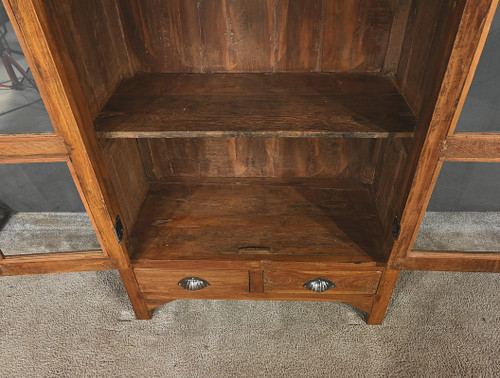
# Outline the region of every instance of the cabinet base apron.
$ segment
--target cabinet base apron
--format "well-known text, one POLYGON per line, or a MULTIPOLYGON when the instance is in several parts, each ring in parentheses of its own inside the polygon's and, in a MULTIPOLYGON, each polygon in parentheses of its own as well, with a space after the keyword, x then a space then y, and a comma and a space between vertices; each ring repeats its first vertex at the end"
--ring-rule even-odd
POLYGON ((342 302, 363 311, 369 324, 381 324, 397 277, 397 271, 385 271, 384 269, 351 271, 347 270, 290 270, 272 266, 272 268, 228 269, 173 269, 153 267, 137 267, 133 270, 149 311, 176 299, 208 299, 319 301, 342 302))

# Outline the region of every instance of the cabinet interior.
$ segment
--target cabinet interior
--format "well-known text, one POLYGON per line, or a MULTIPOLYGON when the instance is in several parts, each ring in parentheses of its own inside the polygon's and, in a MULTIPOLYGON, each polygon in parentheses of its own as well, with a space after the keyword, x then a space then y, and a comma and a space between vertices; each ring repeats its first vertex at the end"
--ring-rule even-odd
POLYGON ((209 0, 101 1, 47 1, 55 30, 67 48, 81 84, 124 221, 135 260, 251 260, 340 261, 358 263, 386 262, 393 242, 394 221, 401 213, 414 163, 413 154, 426 133, 428 113, 435 102, 434 95, 444 74, 442 61, 447 61, 465 1, 381 0, 368 2, 359 0, 209 0))

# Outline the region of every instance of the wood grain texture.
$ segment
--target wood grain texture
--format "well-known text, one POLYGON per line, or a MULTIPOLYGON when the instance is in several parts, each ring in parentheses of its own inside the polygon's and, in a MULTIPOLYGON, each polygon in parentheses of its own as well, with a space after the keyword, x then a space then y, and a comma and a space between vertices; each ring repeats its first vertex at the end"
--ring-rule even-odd
POLYGON ((459 161, 482 162, 500 162, 500 133, 472 133, 457 133, 448 137, 445 142, 442 149, 440 159, 447 161, 459 161))
POLYGON ((144 28, 141 22, 140 11, 141 0, 115 0, 116 9, 119 16, 119 21, 123 35, 123 39, 130 65, 130 72, 132 73, 146 70, 144 63, 148 54, 144 33, 144 28))
POLYGON ((392 233, 392 227, 395 216, 400 218, 404 205, 402 202, 401 189, 404 183, 405 175, 407 169, 408 159, 411 149, 412 139, 388 139, 383 141, 380 148, 379 157, 375 171, 375 175, 373 183, 373 192, 375 200, 386 234, 385 240, 389 243, 384 249, 387 256, 391 251, 393 238, 392 233))
POLYGON ((500 273, 500 252, 483 253, 475 252, 451 251, 429 251, 413 250, 409 255, 404 258, 399 258, 394 261, 393 265, 398 267, 402 270, 426 270, 449 271, 491 272, 500 273))
POLYGON ((360 272, 350 271, 346 272, 332 271, 303 271, 264 271, 264 292, 273 293, 304 294, 308 294, 320 297, 324 295, 339 294, 375 294, 377 290, 382 271, 360 272), (322 293, 314 293, 302 286, 308 281, 317 278, 322 278, 330 280, 334 283, 334 287, 322 293))
POLYGON ((134 268, 178 269, 184 270, 191 269, 216 269, 221 271, 226 270, 235 270, 246 269, 250 271, 277 270, 308 270, 312 271, 317 270, 370 271, 383 270, 385 266, 385 262, 381 261, 374 261, 371 257, 355 255, 351 256, 346 255, 330 256, 326 259, 320 261, 312 259, 307 255, 302 255, 288 256, 287 259, 275 259, 271 260, 267 259, 265 255, 258 255, 259 260, 249 260, 245 255, 241 255, 244 259, 236 255, 232 259, 204 260, 183 260, 157 259, 153 260, 141 259, 139 253, 136 259, 134 255, 132 260, 134 268))
POLYGON ((140 287, 141 291, 148 300, 155 299, 169 298, 184 299, 223 299, 234 296, 241 296, 250 295, 249 286, 249 274, 247 270, 225 270, 222 272, 218 270, 201 270, 191 269, 187 270, 155 269, 139 268, 134 270, 140 287), (200 290, 194 291, 187 290, 178 285, 179 280, 188 277, 196 277, 206 280, 210 285, 200 290))
POLYGON ((101 145, 103 156, 103 160, 107 167, 117 196, 126 230, 131 230, 136 220, 143 202, 146 196, 149 186, 144 170, 136 140, 130 139, 121 139, 117 140, 102 140, 101 145))
MULTIPOLYGON (((431 51, 436 55, 440 55, 444 52, 433 50, 437 47, 433 44, 434 38, 440 33, 436 30, 439 24, 443 24, 445 20, 443 17, 447 17, 454 18, 448 14, 453 8, 447 0, 441 0, 436 2, 414 1, 411 8, 400 61, 397 73, 397 78, 403 94, 414 111, 418 114, 425 98, 425 88, 422 87, 424 77, 428 71, 428 62, 431 51)), ((444 30, 451 35, 450 30, 446 28, 441 28, 444 30)))
POLYGON ((440 146, 444 141, 457 117, 456 112, 461 99, 466 93, 468 88, 464 85, 468 82, 469 71, 473 70, 478 61, 477 57, 482 49, 491 19, 490 15, 495 11, 498 0, 485 0, 481 1, 465 1, 455 6, 453 14, 447 13, 443 27, 448 27, 439 33, 439 38, 435 38, 434 56, 428 61, 435 69, 433 73, 429 73, 424 79, 426 83, 426 101, 422 108, 420 123, 416 128, 415 151, 412 156, 409 172, 414 173, 414 177, 406 182, 411 185, 402 217, 400 238, 395 244, 389 262, 389 266, 397 269, 401 264, 394 262, 405 258, 410 251, 418 232, 418 226, 422 221, 440 166, 440 146), (455 38, 450 31, 458 29, 455 38), (442 75, 440 79, 436 79, 437 75, 442 75), (454 23, 459 25, 454 27, 454 23))
POLYGON ((393 18, 396 2, 392 0, 376 0, 372 1, 354 0, 337 0, 326 2, 325 12, 322 62, 321 67, 323 71, 351 71, 380 72, 383 66, 393 18))
POLYGON ((262 270, 249 270, 248 275, 249 273, 249 291, 252 293, 263 293, 264 291, 264 271, 262 270))
POLYGON ((290 0, 288 1, 277 1, 276 19, 277 21, 277 34, 276 59, 277 71, 321 71, 324 21, 324 1, 320 0, 302 1, 304 0, 290 0))
POLYGON ((390 79, 376 75, 350 74, 221 74, 205 75, 185 74, 139 75, 122 83, 96 119, 96 129, 100 137, 136 138, 147 137, 171 138, 180 137, 238 137, 249 136, 272 137, 329 137, 333 136, 370 138, 411 136, 415 119, 390 79))
POLYGON ((57 37, 64 40, 71 60, 75 67, 92 116, 95 116, 102 107, 122 78, 131 75, 133 69, 127 53, 128 50, 124 39, 120 16, 115 0, 87 0, 83 2, 74 0, 51 0, 45 2, 51 19, 50 23, 56 23, 65 31, 57 37))
POLYGON ((126 33, 131 55, 139 58, 143 71, 166 72, 260 72, 293 71, 381 71, 383 64, 397 0, 356 1, 340 0, 194 0, 179 1, 171 0, 140 2, 128 0, 120 2, 124 30, 137 30, 137 35, 126 33))
POLYGON ((146 173, 150 181, 164 181, 173 176, 182 177, 306 177, 345 179, 370 184, 373 180, 381 140, 377 139, 301 138, 198 138, 156 139, 139 139, 139 144, 146 173))
MULTIPOLYGON (((156 72, 214 72, 235 71, 239 72, 254 71, 270 71, 275 53, 273 43, 269 37, 274 27, 274 2, 270 0, 214 1, 157 1, 134 3, 128 14, 139 18, 139 20, 128 17, 125 24, 134 27, 141 26, 146 52, 142 51, 139 55, 145 67, 156 72)), ((143 49, 136 43, 135 48, 143 49)), ((126 7, 131 8, 129 3, 126 7)))
MULTIPOLYGON (((227 47, 222 46, 222 49, 226 48, 228 52, 228 63, 225 67, 225 70, 232 71, 271 71, 273 68, 275 49, 272 37, 275 26, 275 0, 240 0, 238 1, 222 1, 226 6, 226 29, 227 47)), ((218 71, 217 60, 215 62, 209 61, 205 63, 205 71, 218 71)), ((201 18, 205 21, 205 25, 213 25, 213 15, 207 19, 201 18)), ((204 30, 202 24, 202 35, 208 35, 204 30)), ((216 13, 215 17, 216 19, 220 16, 216 13)), ((206 51, 210 48, 208 46, 204 54, 207 55, 206 51)))
POLYGON ((108 258, 100 251, 90 251, 88 252, 60 253, 46 253, 30 255, 22 255, 6 257, 0 260, 0 276, 41 274, 74 272, 81 271, 90 271, 116 269, 115 261, 108 258))
POLYGON ((68 149, 65 144, 63 139, 59 136, 47 134, 48 135, 38 134, 9 134, 5 135, 0 135, 0 163, 7 163, 38 162, 59 161, 66 161, 68 157, 69 153, 68 149))
MULTIPOLYGON (((251 293, 250 295, 246 294, 238 294, 228 295, 223 299, 240 300, 265 300, 308 301, 312 301, 314 302, 321 301, 342 302, 358 309, 366 313, 370 311, 373 306, 374 296, 372 295, 323 295, 320 297, 306 293, 305 295, 301 294, 267 293, 251 293)), ((176 298, 162 296, 164 297, 151 297, 147 296, 146 301, 149 309, 153 309, 170 302, 176 298)))
POLYGON ((383 72, 386 73, 395 74, 398 68, 398 64, 400 60, 401 53, 403 46, 408 19, 413 0, 397 0, 397 2, 392 23, 391 30, 383 67, 383 72))
POLYGON ((151 314, 147 305, 145 297, 141 291, 138 283, 137 278, 132 268, 130 267, 126 268, 118 269, 121 278, 126 289, 133 308, 137 319, 142 320, 147 320, 151 319, 151 314))
POLYGON ((372 203, 369 190, 347 185, 343 188, 335 188, 335 184, 324 180, 311 185, 291 185, 287 182, 277 183, 267 183, 257 179, 227 179, 223 181, 202 182, 198 181, 171 183, 152 187, 144 204, 131 237, 131 244, 135 252, 134 259, 139 260, 262 260, 283 260, 299 255, 306 257, 311 261, 327 261, 329 256, 359 256, 370 257, 376 261, 381 252, 380 244, 382 229, 372 203), (249 248, 257 251, 252 253, 249 248))

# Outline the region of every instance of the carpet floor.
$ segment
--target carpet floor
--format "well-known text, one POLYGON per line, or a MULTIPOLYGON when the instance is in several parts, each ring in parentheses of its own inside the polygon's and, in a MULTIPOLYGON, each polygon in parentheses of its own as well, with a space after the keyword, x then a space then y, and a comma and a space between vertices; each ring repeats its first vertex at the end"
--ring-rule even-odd
POLYGON ((165 377, 500 377, 500 274, 441 272, 401 272, 384 324, 380 326, 365 325, 358 311, 341 303, 310 302, 234 301, 175 301, 159 308, 150 321, 136 321, 117 272, 107 271, 34 276, 0 277, 0 377, 138 377, 142 376, 165 377))

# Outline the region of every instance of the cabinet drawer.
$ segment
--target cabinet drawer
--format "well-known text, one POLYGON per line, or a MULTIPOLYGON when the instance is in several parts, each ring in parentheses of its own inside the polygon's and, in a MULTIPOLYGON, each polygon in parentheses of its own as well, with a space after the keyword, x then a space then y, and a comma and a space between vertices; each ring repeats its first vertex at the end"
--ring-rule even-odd
POLYGON ((137 280, 143 294, 149 299, 173 299, 177 298, 210 299, 227 299, 245 294, 249 294, 249 276, 247 270, 174 270, 168 269, 136 268, 135 271, 137 280), (190 280, 191 288, 196 290, 190 290, 182 287, 179 283, 182 279, 197 278, 206 281, 209 285, 203 288, 198 288, 204 285, 201 284, 197 287, 195 280, 190 280))
MULTIPOLYGON (((317 271, 264 271, 264 292, 271 293, 296 294, 308 294, 320 295, 343 294, 375 294, 382 274, 382 271, 337 271, 333 272, 317 271), (308 289, 303 286, 311 280, 321 280, 329 280, 334 286, 323 292, 316 292, 308 289)), ((315 282, 310 285, 315 287, 315 282)), ((318 286, 317 281, 316 282, 316 287, 318 286)), ((319 286, 323 285, 319 282, 319 286)))

